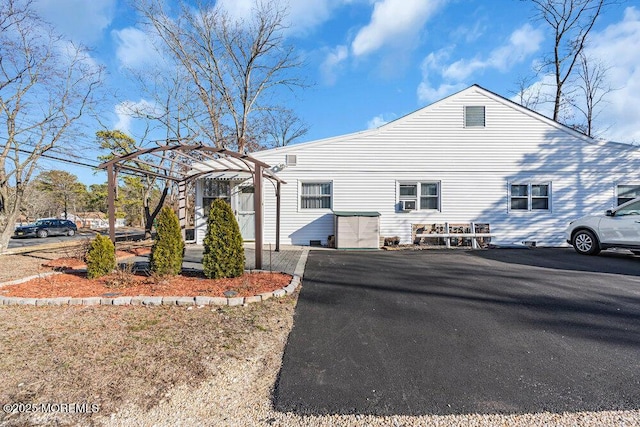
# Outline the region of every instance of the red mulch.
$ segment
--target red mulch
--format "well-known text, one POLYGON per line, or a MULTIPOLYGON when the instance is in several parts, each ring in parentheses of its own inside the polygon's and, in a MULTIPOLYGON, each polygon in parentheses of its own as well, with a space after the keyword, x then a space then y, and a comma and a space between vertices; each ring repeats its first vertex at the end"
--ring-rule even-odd
MULTIPOLYGON (((85 262, 81 259, 74 257, 63 257, 54 259, 42 264, 43 266, 58 269, 81 269, 86 268, 85 262)), ((117 250, 116 253, 116 258, 120 260, 128 258, 139 254, 135 252, 129 252, 117 250)), ((150 252, 150 249, 146 248, 140 248, 148 251, 145 254, 150 252)))
POLYGON ((228 279, 208 279, 201 277, 178 276, 155 281, 152 277, 131 274, 125 275, 123 280, 123 273, 116 273, 100 278, 91 280, 86 278, 86 273, 63 273, 0 288, 0 295, 10 297, 49 298, 58 297, 87 297, 102 296, 106 294, 118 294, 114 296, 201 296, 224 297, 224 291, 231 290, 238 292, 238 296, 250 296, 279 289, 289 284, 291 280, 291 275, 279 273, 246 273, 239 277, 228 279))

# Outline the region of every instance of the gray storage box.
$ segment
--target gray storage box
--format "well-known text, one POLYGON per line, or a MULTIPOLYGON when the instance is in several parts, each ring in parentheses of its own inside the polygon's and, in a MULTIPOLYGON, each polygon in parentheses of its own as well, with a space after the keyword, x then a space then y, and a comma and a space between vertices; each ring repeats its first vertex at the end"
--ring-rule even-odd
POLYGON ((379 222, 380 212, 374 212, 336 211, 334 211, 334 222, 335 244, 336 249, 379 249, 380 235, 380 229, 379 222))

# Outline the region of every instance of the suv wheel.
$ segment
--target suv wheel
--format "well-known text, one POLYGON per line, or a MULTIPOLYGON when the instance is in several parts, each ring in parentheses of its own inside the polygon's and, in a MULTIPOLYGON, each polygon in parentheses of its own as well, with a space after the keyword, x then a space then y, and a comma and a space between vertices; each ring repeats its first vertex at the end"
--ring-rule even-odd
POLYGON ((73 229, 69 229, 67 233, 68 236, 74 236, 75 234, 75 230, 73 229))
POLYGON ((580 254, 587 255, 597 255, 600 251, 599 243, 593 232, 586 230, 580 230, 574 234, 573 241, 573 246, 576 252, 580 254))
POLYGON ((48 236, 48 232, 45 230, 38 230, 37 232, 37 236, 40 238, 46 238, 48 236))

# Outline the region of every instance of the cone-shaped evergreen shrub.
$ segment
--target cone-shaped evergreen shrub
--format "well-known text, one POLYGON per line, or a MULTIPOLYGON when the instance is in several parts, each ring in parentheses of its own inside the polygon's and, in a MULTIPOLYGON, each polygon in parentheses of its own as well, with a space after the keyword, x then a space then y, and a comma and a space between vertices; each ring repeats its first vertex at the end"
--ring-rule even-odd
POLYGON ((245 258, 242 238, 238 224, 230 206, 224 200, 217 199, 212 202, 207 224, 207 232, 204 241, 204 246, 203 267, 205 276, 209 278, 228 278, 241 276, 244 270, 245 258))
POLYGON ((152 272, 162 276, 179 274, 182 268, 184 244, 181 233, 178 217, 170 207, 164 206, 158 215, 156 229, 156 238, 151 250, 150 259, 150 268, 152 272))
POLYGON ((97 234, 95 238, 91 242, 90 247, 86 255, 87 273, 87 277, 91 279, 103 276, 112 272, 116 268, 115 250, 114 245, 108 237, 97 234))

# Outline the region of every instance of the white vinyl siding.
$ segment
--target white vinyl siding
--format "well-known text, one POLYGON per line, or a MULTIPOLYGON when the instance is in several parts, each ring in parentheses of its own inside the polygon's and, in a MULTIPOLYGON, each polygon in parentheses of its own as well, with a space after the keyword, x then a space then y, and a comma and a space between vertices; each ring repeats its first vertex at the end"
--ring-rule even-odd
POLYGON ((332 194, 332 187, 331 182, 301 182, 300 209, 331 209, 332 203, 331 204, 332 194))
MULTIPOLYGON (((444 223, 489 223, 494 244, 519 244, 527 240, 537 241, 538 246, 565 244, 563 232, 570 221, 581 216, 600 213, 617 206, 617 185, 640 184, 640 149, 622 144, 595 142, 530 111, 477 87, 472 87, 376 129, 252 153, 254 157, 271 165, 282 165, 286 155, 297 155, 297 166, 284 168, 276 174, 287 183, 282 185, 280 237, 283 244, 308 245, 310 240, 326 241, 328 236, 334 234, 334 218, 330 209, 300 209, 301 183, 331 182, 331 208, 338 211, 375 211, 380 213, 380 232, 382 237, 398 236, 402 243, 411 243, 412 224, 444 223), (553 184, 549 189, 548 210, 514 211, 510 209, 509 184, 553 184), (438 181, 439 210, 420 210, 422 191, 416 190, 416 211, 403 212, 398 209, 400 194, 398 182, 410 184, 438 181), (464 128, 463 117, 465 106, 485 106, 486 127, 477 130, 464 128)), ((275 186, 264 183, 264 236, 267 243, 275 243, 275 186)))

